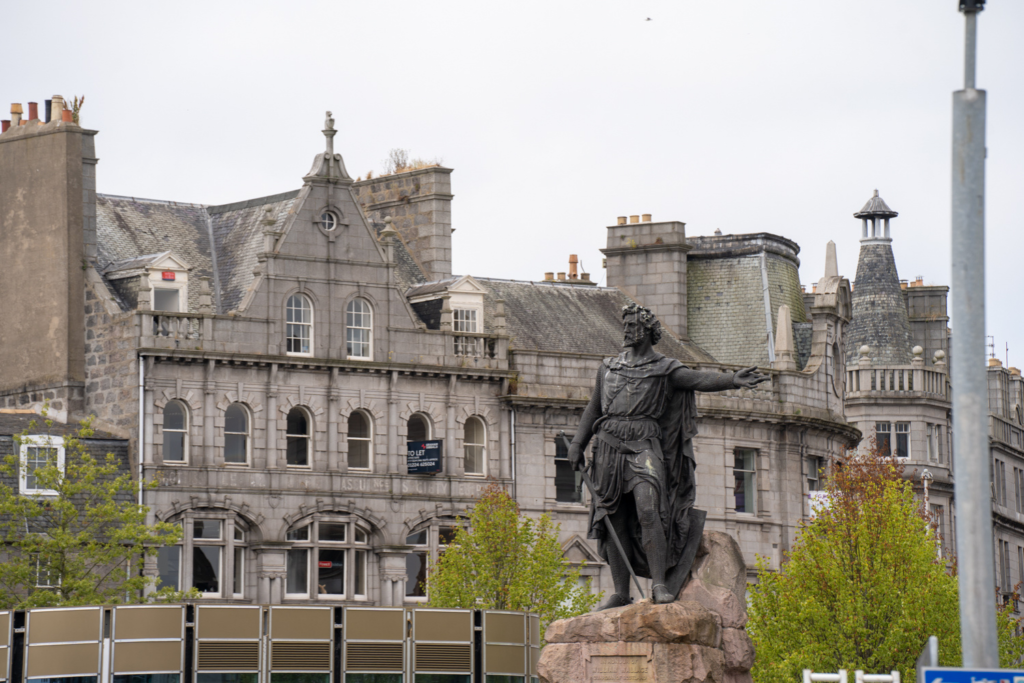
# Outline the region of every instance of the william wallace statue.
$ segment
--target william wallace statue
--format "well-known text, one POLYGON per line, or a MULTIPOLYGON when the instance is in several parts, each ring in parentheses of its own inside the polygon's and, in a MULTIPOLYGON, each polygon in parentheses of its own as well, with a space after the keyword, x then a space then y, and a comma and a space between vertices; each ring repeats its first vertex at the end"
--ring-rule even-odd
POLYGON ((662 337, 661 325, 649 309, 633 304, 623 307, 624 351, 617 357, 605 359, 597 375, 594 392, 567 453, 574 469, 585 466, 583 451, 595 436, 591 469, 594 487, 591 503, 588 538, 599 540, 599 552, 610 565, 615 591, 599 610, 630 604, 630 565, 636 574, 651 579, 654 603, 674 602, 691 567, 702 532, 705 513, 695 509, 695 464, 692 440, 696 433, 696 391, 710 392, 753 387, 769 378, 749 368, 733 373, 694 371, 652 349, 662 337), (627 556, 625 562, 609 538, 604 518, 608 516, 627 556))

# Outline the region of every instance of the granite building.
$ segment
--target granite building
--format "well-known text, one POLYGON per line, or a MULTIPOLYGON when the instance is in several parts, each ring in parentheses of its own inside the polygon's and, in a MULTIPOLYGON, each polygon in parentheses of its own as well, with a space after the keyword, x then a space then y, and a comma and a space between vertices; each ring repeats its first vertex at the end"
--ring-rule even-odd
POLYGON ((621 349, 621 307, 632 300, 653 308, 668 330, 657 350, 692 366, 729 372, 755 364, 773 380, 756 388, 699 396, 698 506, 708 510, 708 526, 737 536, 751 564, 757 552, 778 566, 828 462, 859 441, 862 434, 845 418, 847 324, 854 312, 849 282, 837 273, 833 248, 815 294, 800 294, 797 244, 769 233, 687 238, 684 223, 623 216, 606 230, 607 287, 598 287, 571 262, 568 276, 516 281, 452 273, 451 168, 431 167, 355 182, 333 144, 336 131, 328 114, 324 145, 297 190, 216 206, 96 193, 94 132, 67 121, 18 121, 0 135, 0 249, 9 268, 0 269, 0 314, 13 324, 0 327, 0 404, 9 410, 37 409, 45 399, 63 422, 95 414, 97 429, 126 441, 131 470, 161 483, 144 495, 155 519, 182 523, 186 539, 147 568, 166 583, 198 588, 209 600, 270 603, 322 601, 385 605, 422 601, 425 566, 442 551, 459 519, 492 480, 508 488, 528 514, 549 513, 559 523, 567 561, 581 564, 594 589, 610 590, 610 575, 586 535, 587 498, 556 437, 563 429, 571 435, 589 396, 600 361, 621 349), (422 473, 406 455, 436 442, 437 472, 422 473), (16 296, 27 281, 39 286, 33 297, 16 296))
MULTIPOLYGON (((852 297, 852 319, 846 334, 847 388, 845 411, 848 420, 866 436, 860 448, 876 447, 895 456, 905 464, 905 476, 911 479, 930 513, 945 550, 955 545, 955 502, 951 436, 952 422, 949 371, 950 334, 947 307, 948 286, 926 286, 920 276, 909 282, 899 278, 893 254, 890 221, 898 216, 876 192, 854 217, 861 219, 861 248, 852 297)), ((1024 383, 1017 368, 1005 368, 993 357, 988 366, 994 550, 997 586, 1005 596, 1024 578, 1024 464, 1024 383)))

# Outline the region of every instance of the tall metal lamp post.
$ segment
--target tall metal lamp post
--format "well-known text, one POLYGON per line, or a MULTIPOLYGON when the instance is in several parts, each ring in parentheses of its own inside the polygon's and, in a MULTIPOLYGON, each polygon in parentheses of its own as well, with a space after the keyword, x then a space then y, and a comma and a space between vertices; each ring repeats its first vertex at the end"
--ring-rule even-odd
POLYGON ((987 383, 985 363, 984 198, 986 92, 975 88, 976 42, 977 18, 986 0, 958 0, 966 21, 964 88, 954 93, 952 176, 952 312, 956 327, 952 342, 952 374, 957 550, 959 561, 959 600, 964 667, 999 667, 995 605, 995 582, 992 531, 988 434, 987 383))

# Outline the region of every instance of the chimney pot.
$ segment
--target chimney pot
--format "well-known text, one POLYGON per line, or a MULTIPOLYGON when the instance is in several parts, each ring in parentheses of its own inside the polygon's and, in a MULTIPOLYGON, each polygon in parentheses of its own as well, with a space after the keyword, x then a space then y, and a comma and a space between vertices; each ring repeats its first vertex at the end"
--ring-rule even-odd
POLYGON ((617 224, 620 225, 625 225, 627 222, 627 217, 625 216, 621 216, 617 217, 617 224))
POLYGON ((52 102, 51 98, 44 101, 44 109, 45 123, 49 123, 51 120, 52 102))
POLYGON ((554 279, 554 272, 545 272, 544 276, 544 280, 547 281, 553 281, 554 279))
POLYGON ((13 114, 19 114, 19 115, 23 113, 23 109, 21 103, 12 103, 10 112, 13 114))
POLYGON ((73 112, 67 108, 62 111, 62 122, 73 122, 73 112))
POLYGON ((629 217, 629 221, 632 225, 633 224, 639 223, 639 215, 630 215, 629 217))
POLYGON ((651 222, 652 216, 651 214, 643 214, 642 217, 642 222, 651 222))
POLYGON ((576 254, 571 254, 569 258, 569 279, 577 279, 577 268, 578 258, 576 254))
POLYGON ((1017 377, 1021 376, 1021 371, 1019 368, 1013 367, 1009 367, 1008 369, 1011 375, 1017 377))
POLYGON ((558 272, 557 277, 558 281, 565 281, 566 279, 566 273, 564 272, 558 272))
POLYGON ((29 109, 29 113, 28 120, 34 120, 38 119, 38 103, 34 102, 29 102, 28 105, 29 109))
POLYGON ((582 281, 589 282, 590 280, 590 274, 588 273, 581 273, 580 278, 582 281))
POLYGON ((1002 362, 997 358, 990 358, 988 361, 988 366, 991 367, 1000 367, 1002 366, 1002 362))
POLYGON ((0 133, 6 132, 9 128, 11 124, 11 120, 2 120, 0 123, 0 133))
POLYGON ((816 293, 817 291, 817 284, 812 284, 812 293, 816 293))
POLYGON ((62 95, 54 95, 52 98, 52 105, 51 120, 62 121, 62 113, 64 109, 64 103, 62 95))
POLYGON ((904 280, 900 280, 900 286, 902 290, 903 290, 907 289, 908 285, 908 281, 904 280))

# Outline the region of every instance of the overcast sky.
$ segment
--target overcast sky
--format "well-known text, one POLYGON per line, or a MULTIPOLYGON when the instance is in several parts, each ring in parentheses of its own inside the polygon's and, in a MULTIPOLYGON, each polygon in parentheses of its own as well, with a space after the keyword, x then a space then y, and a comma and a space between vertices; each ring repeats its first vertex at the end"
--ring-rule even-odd
MULTIPOLYGON (((601 254, 606 228, 619 215, 653 213, 655 220, 684 220, 689 235, 769 231, 799 242, 802 282, 809 284, 822 276, 826 241, 837 242, 840 272, 854 280, 860 225, 852 216, 876 189, 900 216, 891 223, 899 277, 949 285, 951 92, 962 87, 963 21, 955 0, 698 1, 648 2, 184 2, 12 3, 4 7, 0 36, 6 66, 0 82, 0 101, 23 102, 85 94, 82 124, 97 130, 99 192, 215 205, 296 189, 322 144, 324 110, 333 110, 339 132, 335 142, 353 176, 380 171, 391 147, 453 167, 454 272, 504 278, 540 279, 544 271, 566 270, 570 252, 602 283, 601 254)), ((1001 360, 1008 341, 1011 365, 1024 365, 1024 2, 991 0, 980 18, 978 86, 989 90, 987 190, 987 319, 1001 360)))

